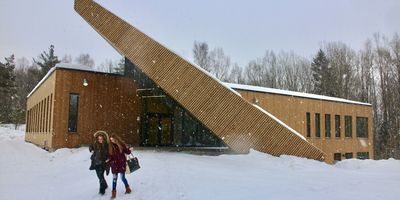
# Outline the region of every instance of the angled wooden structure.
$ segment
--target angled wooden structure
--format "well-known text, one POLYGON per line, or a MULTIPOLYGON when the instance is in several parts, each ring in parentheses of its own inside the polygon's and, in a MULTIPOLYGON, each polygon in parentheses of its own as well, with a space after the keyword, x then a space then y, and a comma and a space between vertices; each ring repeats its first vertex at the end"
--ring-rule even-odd
POLYGON ((292 155, 319 160, 324 160, 324 153, 319 149, 311 144, 302 136, 268 113, 256 107, 219 81, 204 71, 179 56, 101 6, 92 0, 75 0, 75 10, 103 37, 121 54, 130 60, 170 96, 220 138, 233 150, 240 153, 247 153, 251 148, 274 155, 292 155))

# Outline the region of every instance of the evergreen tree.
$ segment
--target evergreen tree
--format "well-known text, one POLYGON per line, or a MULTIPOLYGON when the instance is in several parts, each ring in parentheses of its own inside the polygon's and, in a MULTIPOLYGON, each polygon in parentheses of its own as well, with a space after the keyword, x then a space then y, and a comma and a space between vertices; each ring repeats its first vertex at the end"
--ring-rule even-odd
POLYGON ((117 64, 117 65, 114 69, 114 71, 115 73, 123 75, 124 73, 125 62, 125 58, 123 57, 122 57, 117 64))
POLYGON ((44 51, 39 57, 39 59, 37 62, 34 58, 33 60, 36 64, 40 66, 41 70, 41 77, 45 76, 48 71, 52 68, 58 63, 60 63, 60 61, 56 55, 54 53, 54 46, 52 45, 50 45, 49 52, 44 51))
POLYGON ((334 78, 334 74, 329 62, 323 50, 321 48, 313 60, 313 61, 311 65, 311 69, 313 73, 314 85, 314 93, 323 95, 332 96, 336 96, 334 88, 335 87, 334 78))
POLYGON ((5 64, 4 64, 0 62, 0 123, 10 123, 11 121, 13 110, 13 103, 15 100, 16 87, 15 86, 15 79, 14 70, 15 66, 14 59, 14 54, 9 57, 4 59, 6 60, 5 64))

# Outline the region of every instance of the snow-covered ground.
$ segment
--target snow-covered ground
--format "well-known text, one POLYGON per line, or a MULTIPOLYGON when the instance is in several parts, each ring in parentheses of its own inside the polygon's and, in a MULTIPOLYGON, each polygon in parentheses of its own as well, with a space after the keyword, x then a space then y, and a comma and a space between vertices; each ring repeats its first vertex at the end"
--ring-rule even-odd
MULTIPOLYGON (((334 165, 329 165, 316 161, 287 156, 274 157, 254 151, 247 155, 200 156, 180 153, 145 151, 134 152, 140 160, 142 168, 133 174, 127 175, 128 180, 134 190, 133 194, 125 195, 122 182, 118 179, 118 188, 117 199, 158 200, 201 200, 224 199, 230 200, 257 199, 320 199, 361 200, 373 199, 396 200, 400 199, 400 161, 391 159, 378 161, 345 160, 334 165)), ((49 153, 31 144, 24 142, 24 135, 23 128, 16 131, 10 126, 0 126, 0 199, 110 199, 110 189, 108 189, 105 196, 98 195, 98 185, 95 173, 88 170, 90 164, 88 148, 70 149, 62 149, 49 153)), ((111 186, 111 174, 106 179, 111 186)))

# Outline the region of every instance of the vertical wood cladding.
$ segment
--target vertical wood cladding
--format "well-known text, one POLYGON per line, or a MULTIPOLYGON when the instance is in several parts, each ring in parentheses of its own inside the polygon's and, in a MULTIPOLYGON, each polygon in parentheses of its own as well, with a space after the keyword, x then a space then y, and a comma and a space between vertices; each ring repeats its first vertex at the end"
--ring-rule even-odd
POLYGON ((203 71, 194 66, 127 23, 91 0, 75 0, 75 10, 101 35, 119 52, 128 58, 158 85, 171 97, 178 102, 188 111, 218 136, 233 150, 239 152, 248 152, 250 148, 275 155, 285 154, 322 160, 324 154, 321 150, 295 134, 286 127, 245 100, 203 71))
POLYGON ((139 137, 137 132, 138 124, 137 120, 138 114, 138 99, 136 95, 136 88, 132 80, 128 78, 116 75, 60 69, 57 69, 56 90, 57 92, 55 96, 56 103, 54 113, 54 125, 55 133, 53 137, 52 148, 69 147, 76 147, 82 144, 87 144, 92 142, 93 138, 93 133, 99 130, 103 130, 110 134, 116 134, 122 137, 127 143, 134 144, 139 144, 139 137), (77 132, 68 132, 69 97, 70 93, 79 94, 78 109, 77 132), (88 83, 87 87, 83 86, 84 78, 88 83))
POLYGON ((355 155, 359 152, 369 152, 370 159, 373 159, 373 111, 371 106, 319 100, 283 95, 259 92, 243 90, 237 90, 242 96, 242 97, 251 101, 257 100, 257 104, 274 115, 301 134, 310 142, 326 153, 326 162, 331 163, 334 161, 334 154, 339 153, 344 157, 346 153, 352 153, 355 155), (357 129, 356 122, 357 117, 364 117, 368 118, 367 124, 368 132, 368 136, 363 138, 357 137, 356 132, 357 129), (345 120, 346 116, 351 116, 352 126, 350 127, 352 131, 352 137, 346 137, 345 133, 346 129, 345 124, 345 120), (325 118, 326 114, 330 114, 330 136, 326 137, 326 129, 325 118), (316 131, 315 117, 318 112, 320 119, 320 135, 318 138, 316 131), (307 121, 307 114, 308 112, 311 120, 307 121), (309 129, 309 135, 307 135, 307 126, 309 129))
POLYGON ((117 75, 98 73, 57 68, 40 86, 27 100, 27 111, 28 109, 27 121, 29 125, 26 131, 26 141, 33 143, 46 148, 51 149, 78 147, 83 144, 88 144, 92 142, 93 138, 93 133, 99 130, 103 130, 111 134, 117 134, 129 144, 139 145, 139 136, 137 132, 138 126, 139 107, 135 84, 131 79, 117 75), (68 132, 69 102, 69 97, 70 93, 79 94, 77 128, 76 132, 68 132), (88 86, 83 86, 83 79, 88 81, 88 86))
POLYGON ((48 104, 50 108, 54 107, 54 101, 52 101, 52 97, 55 92, 55 88, 56 74, 52 73, 47 79, 32 95, 28 97, 27 102, 27 109, 28 113, 27 118, 27 124, 29 124, 26 130, 25 139, 27 141, 38 145, 45 148, 51 148, 52 139, 53 139, 54 130, 52 125, 52 121, 53 123, 51 112, 47 118, 45 112, 43 108, 43 102, 46 102, 46 99, 50 99, 47 104, 48 104), (43 127, 47 123, 49 127, 43 127))

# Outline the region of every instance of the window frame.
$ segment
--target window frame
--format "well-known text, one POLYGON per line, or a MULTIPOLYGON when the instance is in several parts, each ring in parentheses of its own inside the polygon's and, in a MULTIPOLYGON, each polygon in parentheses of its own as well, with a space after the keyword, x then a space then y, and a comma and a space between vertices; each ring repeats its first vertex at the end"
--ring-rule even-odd
POLYGON ((320 117, 320 113, 315 113, 315 137, 317 138, 321 138, 321 125, 320 121, 321 121, 320 117))
POLYGON ((311 136, 311 116, 310 112, 306 112, 306 136, 310 138, 311 136))
POLYGON ((342 159, 342 154, 340 153, 335 153, 334 152, 333 157, 334 162, 341 161, 342 159), (338 158, 340 159, 337 159, 338 158))
POLYGON ((356 117, 356 134, 357 138, 368 138, 368 117, 356 117), (365 123, 365 133, 363 135, 359 134, 360 129, 359 127, 360 123, 359 125, 360 120, 364 120, 364 119, 366 120, 362 123, 365 123))
POLYGON ((352 138, 353 134, 352 136, 353 125, 352 120, 352 116, 348 115, 346 116, 345 117, 345 138, 352 138))
POLYGON ((325 137, 327 138, 331 138, 331 115, 329 114, 325 114, 325 137))
POLYGON ((78 131, 78 125, 79 107, 79 93, 69 93, 68 110, 68 115, 67 132, 70 133, 77 133, 78 131), (76 105, 76 117, 74 127, 76 129, 73 129, 70 127, 71 123, 71 97, 73 96, 77 96, 76 105))
POLYGON ((353 159, 354 157, 353 152, 349 152, 345 153, 345 159, 353 159), (350 155, 352 156, 349 156, 350 155))
POLYGON ((340 115, 335 115, 335 138, 341 138, 341 119, 340 115))
POLYGON ((369 158, 369 152, 357 152, 357 157, 355 158, 362 160, 370 159, 369 158))

